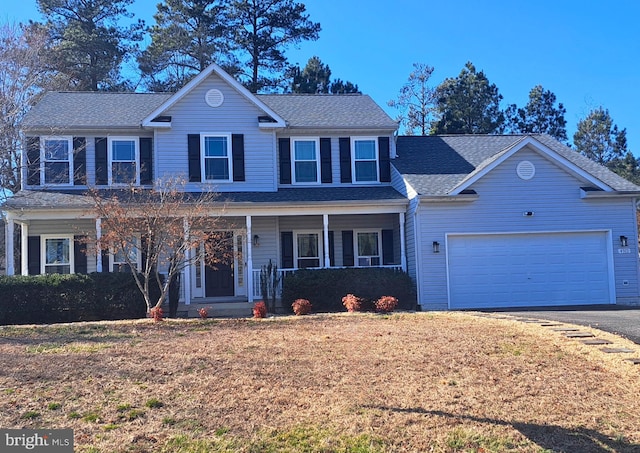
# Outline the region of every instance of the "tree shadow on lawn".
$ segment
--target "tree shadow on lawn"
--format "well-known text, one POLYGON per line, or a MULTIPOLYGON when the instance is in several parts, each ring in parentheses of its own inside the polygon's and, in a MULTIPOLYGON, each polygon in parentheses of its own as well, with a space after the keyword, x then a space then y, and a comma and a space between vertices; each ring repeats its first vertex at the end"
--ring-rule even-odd
POLYGON ((462 420, 468 420, 476 422, 513 427, 519 431, 538 446, 544 449, 556 452, 572 452, 609 453, 613 451, 621 453, 627 452, 631 453, 640 451, 640 444, 614 439, 594 430, 583 428, 569 429, 560 426, 535 424, 515 421, 511 422, 503 420, 455 414, 438 410, 428 410, 421 408, 402 408, 378 406, 364 406, 369 408, 392 412, 422 414, 462 420))

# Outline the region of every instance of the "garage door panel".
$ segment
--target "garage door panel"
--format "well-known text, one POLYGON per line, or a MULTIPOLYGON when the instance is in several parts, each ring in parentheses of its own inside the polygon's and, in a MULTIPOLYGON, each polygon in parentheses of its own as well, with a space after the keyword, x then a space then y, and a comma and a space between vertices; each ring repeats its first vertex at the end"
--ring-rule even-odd
POLYGON ((452 235, 448 237, 449 293, 451 308, 477 308, 596 304, 611 303, 611 272, 607 244, 607 232, 574 232, 570 233, 546 233, 483 235, 452 235))

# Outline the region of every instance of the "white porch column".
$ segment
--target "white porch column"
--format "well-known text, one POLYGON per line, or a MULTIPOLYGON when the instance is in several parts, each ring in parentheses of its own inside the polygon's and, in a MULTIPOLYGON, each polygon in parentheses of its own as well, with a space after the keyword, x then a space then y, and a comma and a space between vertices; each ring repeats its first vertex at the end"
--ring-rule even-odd
POLYGON ((400 234, 401 256, 401 266, 403 271, 407 273, 406 243, 405 245, 405 213, 399 213, 400 234))
MULTIPOLYGON (((185 262, 183 278, 181 284, 184 290, 184 301, 186 305, 190 305, 191 297, 192 279, 191 274, 192 264, 192 250, 190 247, 185 250, 185 256, 184 258, 185 262)), ((183 225, 185 238, 186 242, 190 240, 190 227, 186 218, 183 219, 183 225)))
POLYGON ((330 265, 329 242, 329 221, 328 214, 323 214, 323 230, 324 252, 324 267, 329 269, 330 265))
POLYGON ((6 223, 5 228, 5 253, 6 265, 5 267, 7 275, 15 275, 14 243, 14 233, 15 223, 13 219, 9 218, 6 223))
POLYGON ((96 272, 103 272, 102 254, 102 250, 100 246, 99 247, 102 234, 101 227, 101 219, 97 218, 95 222, 96 234, 96 272))
POLYGON ((253 243, 252 222, 252 218, 249 214, 246 217, 246 241, 247 247, 246 262, 247 270, 246 274, 247 288, 247 292, 248 300, 251 304, 254 300, 254 293, 253 270, 253 259, 252 255, 253 243))
MULTIPOLYGON (((28 224, 23 222, 21 225, 21 274, 25 276, 29 274, 28 267, 28 224)), ((37 272, 40 273, 40 270, 37 272)))

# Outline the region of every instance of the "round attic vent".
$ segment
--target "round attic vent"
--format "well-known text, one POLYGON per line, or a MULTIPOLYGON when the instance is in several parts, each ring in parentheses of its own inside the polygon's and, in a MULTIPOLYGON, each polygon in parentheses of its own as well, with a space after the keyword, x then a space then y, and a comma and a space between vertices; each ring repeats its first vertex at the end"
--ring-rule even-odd
POLYGON ((529 180, 533 178, 535 174, 535 167, 533 163, 529 161, 521 161, 517 166, 517 174, 521 179, 525 180, 529 180))
POLYGON ((205 96, 205 100, 208 105, 215 108, 222 105, 224 101, 224 97, 221 91, 217 89, 210 89, 205 96))

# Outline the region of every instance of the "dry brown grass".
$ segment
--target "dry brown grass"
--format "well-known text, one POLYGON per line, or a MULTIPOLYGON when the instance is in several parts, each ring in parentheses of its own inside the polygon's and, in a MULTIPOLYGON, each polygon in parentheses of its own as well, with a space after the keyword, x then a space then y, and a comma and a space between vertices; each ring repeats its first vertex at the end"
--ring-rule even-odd
MULTIPOLYGON (((458 313, 420 313, 393 315, 325 315, 258 320, 170 321, 155 325, 151 321, 98 323, 42 327, 9 327, 0 329, 0 428, 74 428, 77 452, 321 451, 325 452, 468 451, 579 452, 640 451, 640 367, 600 352, 597 346, 584 346, 544 327, 507 320, 489 319, 458 313)), ((622 339, 599 333, 600 338, 613 338, 618 346, 638 347, 622 339)))

